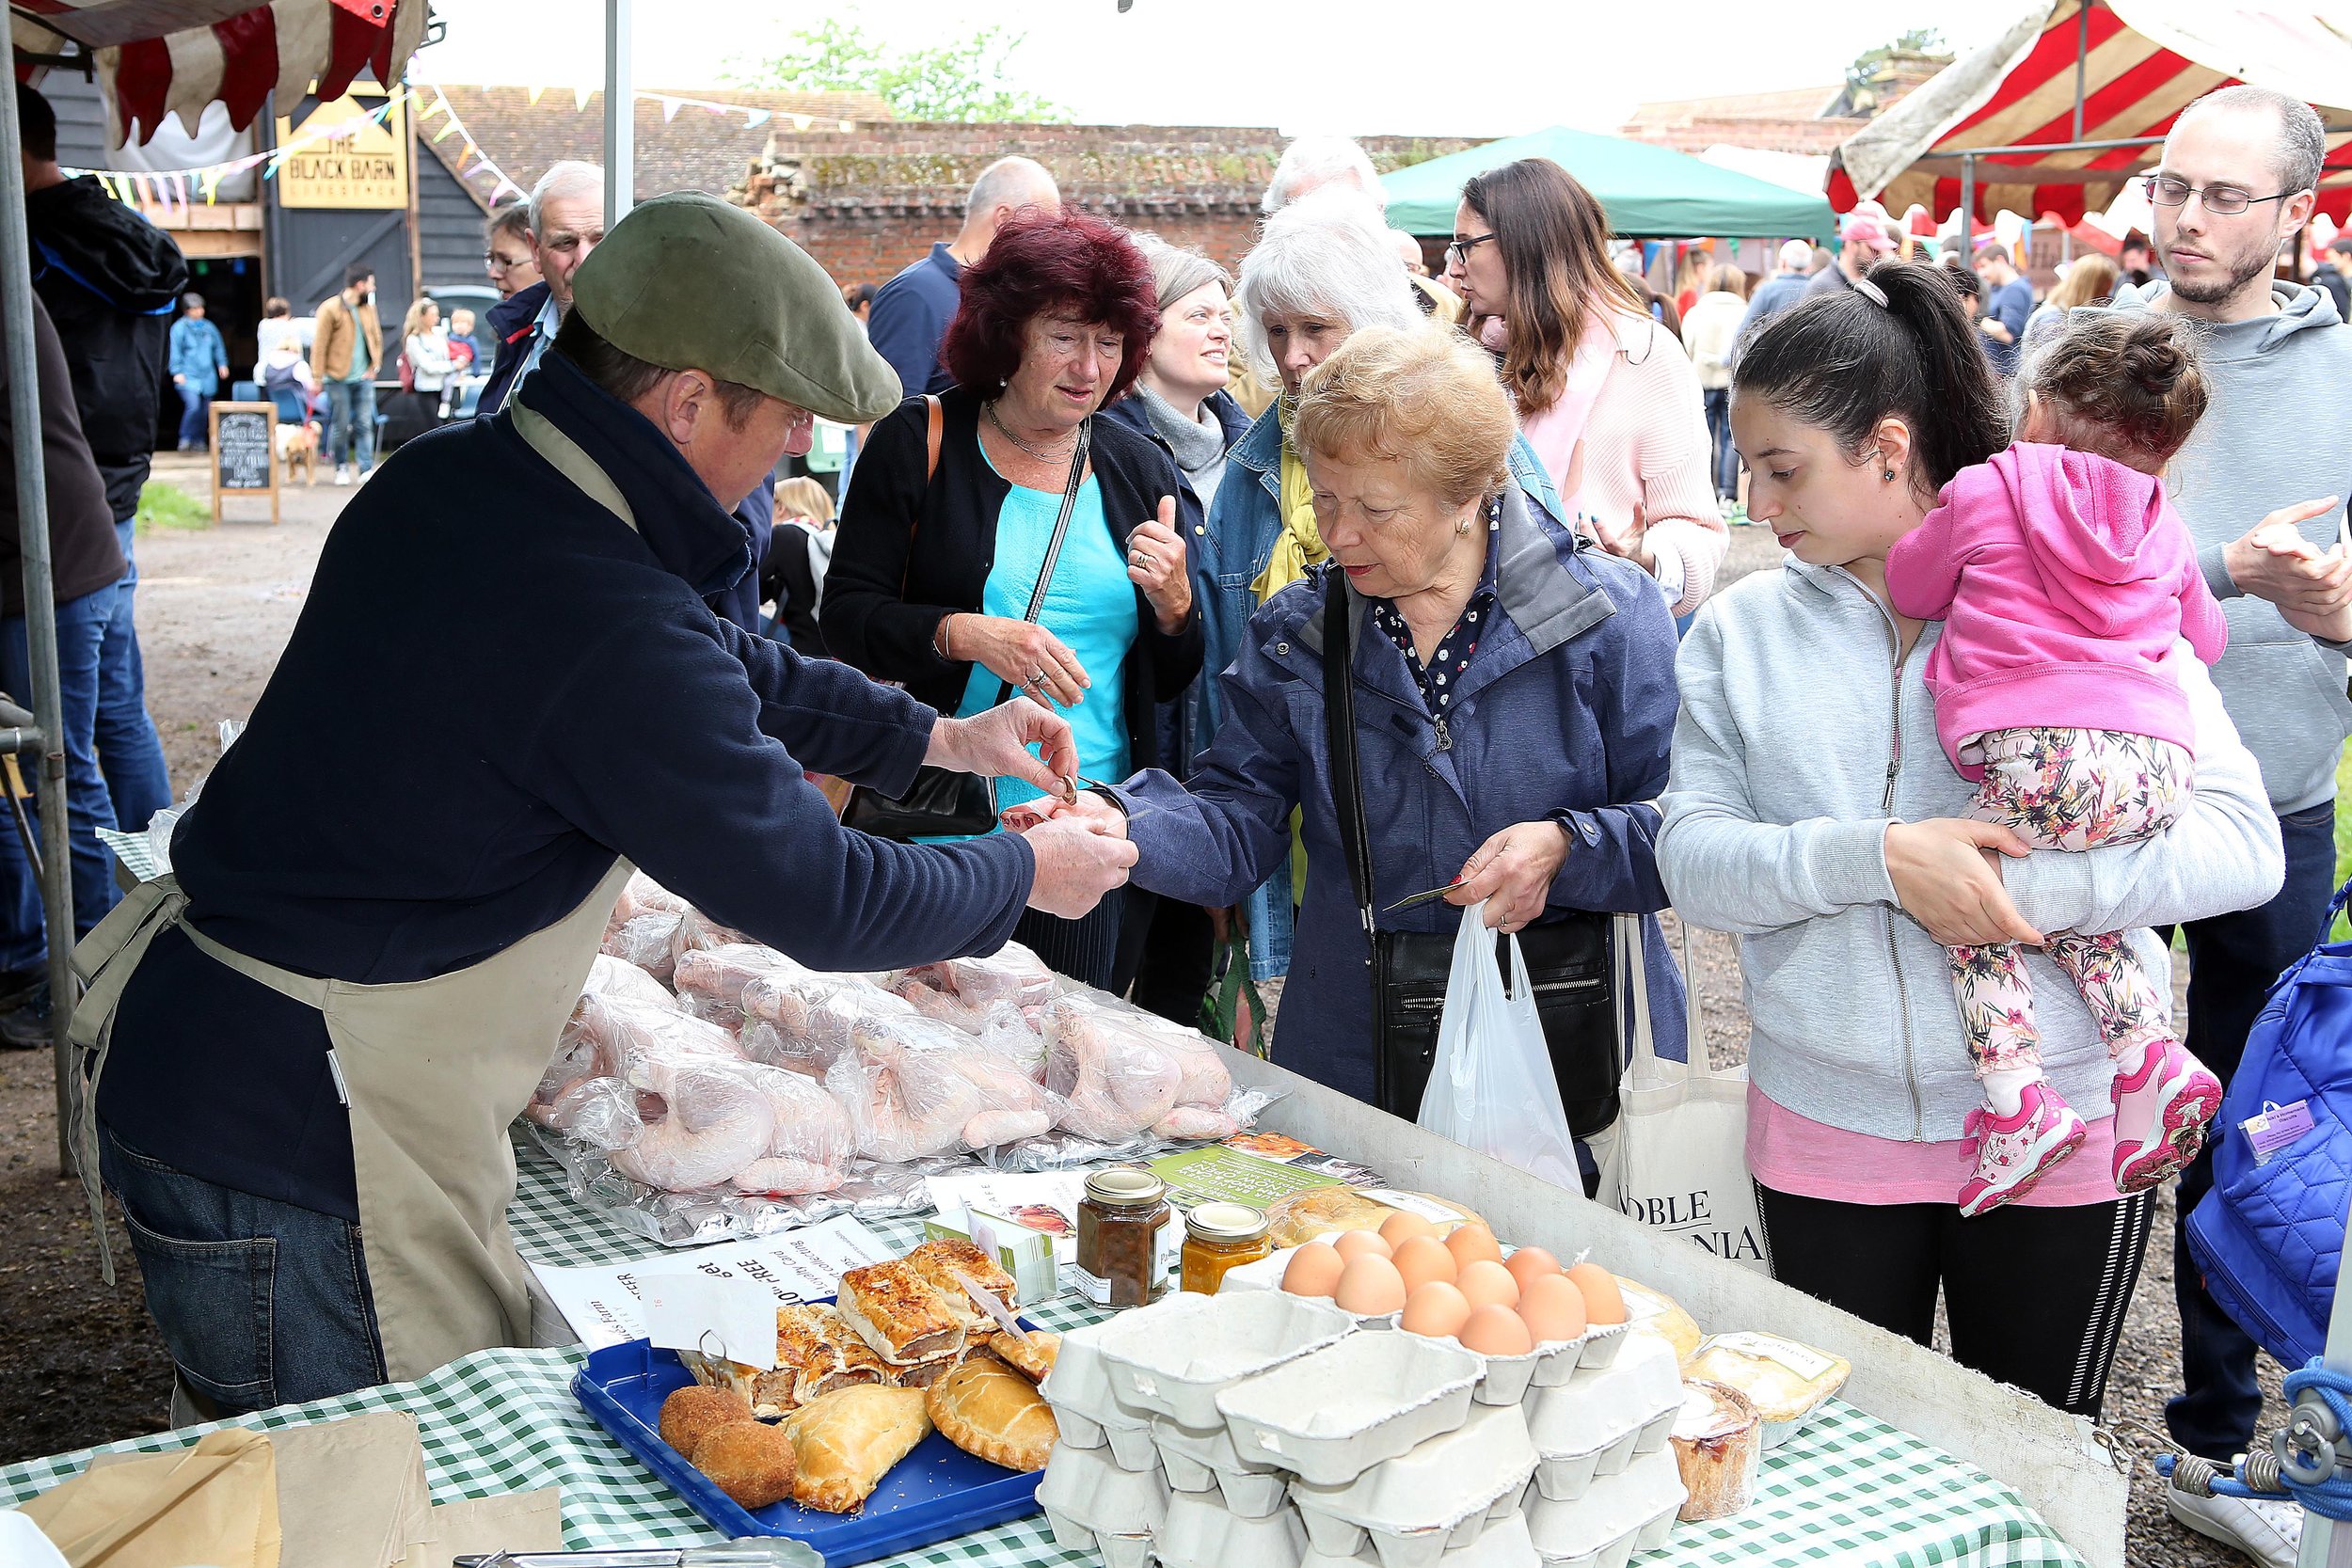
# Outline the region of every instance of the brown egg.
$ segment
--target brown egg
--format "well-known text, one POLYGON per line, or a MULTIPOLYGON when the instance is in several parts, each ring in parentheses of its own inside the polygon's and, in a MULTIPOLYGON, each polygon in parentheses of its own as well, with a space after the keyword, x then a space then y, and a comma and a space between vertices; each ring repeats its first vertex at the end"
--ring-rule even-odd
POLYGON ((1444 1239, 1458 1266, 1483 1259, 1501 1262, 1501 1250, 1490 1229, 1483 1224, 1472 1222, 1459 1227, 1444 1239))
POLYGON ((1473 1308, 1456 1336, 1465 1348, 1485 1355, 1502 1356, 1525 1354, 1534 1348, 1534 1341, 1526 1325, 1516 1312, 1507 1307, 1489 1306, 1473 1308))
POLYGON ((1421 1215, 1400 1209, 1389 1216, 1379 1227, 1379 1234, 1395 1248, 1411 1237, 1436 1237, 1436 1226, 1421 1215))
POLYGON ((1454 1285, 1438 1279, 1423 1285, 1411 1291, 1400 1321, 1400 1327, 1406 1332, 1433 1338, 1448 1338, 1456 1334, 1470 1313, 1470 1305, 1454 1285))
POLYGON ((1393 1262, 1384 1256, 1361 1255, 1346 1262, 1333 1293, 1334 1302, 1344 1310, 1364 1315, 1378 1315, 1397 1311, 1406 1305, 1406 1295, 1404 1281, 1393 1262))
POLYGON ((1343 1232, 1329 1239, 1330 1243, 1343 1260, 1351 1260, 1367 1254, 1390 1259, 1392 1252, 1391 1245, 1377 1231, 1367 1229, 1355 1229, 1343 1232))
POLYGON ((1455 1283, 1473 1308, 1486 1306, 1516 1307, 1520 1295, 1518 1282, 1500 1262, 1480 1259, 1460 1268, 1455 1283))
POLYGON ((1406 1238, 1397 1246, 1393 1259, 1409 1292, 1431 1281, 1454 1282, 1458 1275, 1454 1259, 1441 1242, 1432 1235, 1418 1235, 1406 1238))
POLYGON ((1319 1243, 1311 1243, 1301 1246, 1293 1254, 1282 1276, 1281 1289, 1290 1293, 1304 1296, 1327 1298, 1331 1296, 1344 1266, 1344 1261, 1331 1247, 1319 1243))
POLYGON ((1528 1246, 1519 1248, 1504 1260, 1504 1265, 1520 1286, 1522 1292, 1534 1278, 1562 1272, 1555 1257, 1541 1247, 1528 1246))
POLYGON ((1526 1283, 1517 1308, 1536 1343, 1555 1342, 1576 1339, 1587 1327, 1587 1310, 1580 1289, 1565 1275, 1555 1273, 1533 1279, 1526 1283))
POLYGON ((1589 1322, 1598 1327, 1626 1323, 1627 1317, 1623 1297, 1614 1275, 1597 1263, 1584 1260, 1566 1270, 1566 1277, 1577 1285, 1582 1295, 1589 1322))

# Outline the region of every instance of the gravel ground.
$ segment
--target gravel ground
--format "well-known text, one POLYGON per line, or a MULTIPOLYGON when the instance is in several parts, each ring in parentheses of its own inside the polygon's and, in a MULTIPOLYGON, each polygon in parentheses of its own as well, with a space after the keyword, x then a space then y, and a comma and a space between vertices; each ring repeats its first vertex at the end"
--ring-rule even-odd
MULTIPOLYGON (((45 1054, 0 1055, 0 1339, 12 1353, 0 1360, 0 1464, 163 1428, 169 1362, 139 1299, 135 1268, 117 1216, 110 1225, 119 1282, 111 1290, 99 1279, 80 1188, 56 1177, 52 1077, 45 1054)), ((328 524, 353 491, 324 487, 288 492, 282 527, 238 521, 202 531, 155 533, 140 539, 140 624, 152 712, 163 733, 176 789, 183 791, 216 754, 215 721, 248 713, 293 626, 328 524)), ((2145 1462, 2155 1450, 2142 1433, 2162 1430, 2162 1403, 2179 1377, 2168 1197, 2129 1317, 2110 1385, 2106 1421, 2142 1460, 2135 1473, 2127 1552, 2135 1568, 2225 1568, 2243 1560, 2173 1526, 2164 1515, 2160 1487, 2145 1462)), ((1732 939, 1701 932, 1693 954, 1711 1057, 1721 1065, 1744 1060, 1748 1034, 1732 939)), ((1736 528, 1724 581, 1776 564, 1782 553, 1763 528, 1736 528)), ((204 499, 202 469, 166 457, 157 471, 204 499)), ((2277 1367, 2265 1363, 2266 1425, 2279 1419, 2277 1367)))

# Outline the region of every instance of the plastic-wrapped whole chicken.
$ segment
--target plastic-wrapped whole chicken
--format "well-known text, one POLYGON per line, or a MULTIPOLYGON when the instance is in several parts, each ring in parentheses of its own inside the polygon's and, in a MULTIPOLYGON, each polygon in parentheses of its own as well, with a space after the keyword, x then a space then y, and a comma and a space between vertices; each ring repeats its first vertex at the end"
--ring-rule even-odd
POLYGON ((634 1180, 674 1192, 720 1185, 767 1154, 774 1136, 774 1110, 763 1086, 742 1071, 740 1061, 707 1059, 648 1063, 639 1106, 644 1128, 628 1146, 612 1150, 613 1167, 634 1180))
POLYGON ((848 1108, 815 1078, 760 1063, 746 1062, 739 1069, 767 1097, 774 1121, 768 1152, 732 1175, 731 1183, 739 1192, 785 1196, 834 1191, 843 1184, 857 1143, 848 1108))
POLYGON ((701 1054, 740 1054, 725 1035, 681 1027, 693 1022, 681 1012, 675 998, 644 969, 601 953, 593 961, 579 1002, 562 1033, 526 1115, 546 1125, 564 1126, 557 1108, 567 1089, 596 1077, 628 1079, 625 1064, 637 1053, 669 1051, 701 1054))
POLYGON ((600 951, 639 967, 665 985, 671 981, 675 971, 676 940, 686 914, 681 911, 653 909, 641 911, 607 930, 600 951))
POLYGON ((862 1155, 881 1162, 902 1162, 1015 1141, 1051 1129, 1060 1115, 1060 1105, 1019 1058, 964 1032, 925 1018, 864 1012, 850 1023, 850 1049, 828 1071, 826 1083, 850 1108, 862 1155))
POLYGON ((994 955, 984 958, 965 958, 893 972, 883 977, 883 987, 910 1000, 924 1015, 976 1034, 982 1032, 993 1013, 1008 1005, 1022 1011, 1034 1025, 1040 1010, 1056 991, 1056 976, 1033 952, 1022 944, 1009 942, 994 955))
POLYGON ((683 913, 672 940, 673 969, 688 953, 710 951, 724 946, 755 945, 746 934, 720 925, 699 911, 689 908, 683 913))
POLYGON ((769 987, 809 976, 814 973, 780 952, 757 943, 744 942, 682 949, 678 954, 674 980, 680 1001, 690 1012, 724 1027, 740 1030, 745 1021, 743 997, 746 987, 757 980, 769 987))
MULTIPOLYGON (((852 1050, 853 1032, 862 1020, 882 1026, 923 1022, 912 1004, 860 976, 821 974, 806 970, 777 954, 782 961, 744 979, 736 1000, 742 1019, 740 1039, 747 1057, 813 1075, 823 1075, 852 1050)), ((723 949, 707 958, 717 959, 738 950, 723 949)))
POLYGON ((1077 993, 1063 993, 1044 1005, 1045 1086, 1065 1101, 1059 1126, 1085 1138, 1113 1145, 1144 1133, 1177 1140, 1216 1140, 1237 1132, 1239 1119, 1227 1108, 1233 1085, 1216 1046, 1204 1037, 1136 1010, 1105 1005, 1077 993))
POLYGON ((626 882, 608 924, 608 933, 638 915, 649 912, 685 913, 689 906, 683 898, 670 892, 642 871, 634 871, 626 882))

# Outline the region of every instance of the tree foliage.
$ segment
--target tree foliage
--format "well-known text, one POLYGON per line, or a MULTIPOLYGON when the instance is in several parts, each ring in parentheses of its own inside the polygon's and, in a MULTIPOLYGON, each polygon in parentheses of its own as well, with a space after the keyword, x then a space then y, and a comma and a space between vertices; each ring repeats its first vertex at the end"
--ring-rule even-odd
POLYGON ((1907 30, 1891 42, 1864 52, 1847 68, 1846 78, 1851 87, 1859 88, 1869 87, 1891 56, 1905 54, 1947 55, 1949 48, 1939 29, 1931 27, 1907 30))
POLYGON ((829 18, 818 27, 794 32, 780 54, 734 65, 726 74, 738 86, 788 90, 871 92, 886 100, 898 119, 948 121, 1056 121, 1069 119, 1068 109, 1040 95, 1008 87, 1005 69, 1025 36, 993 26, 941 43, 896 49, 870 37, 859 25, 829 18))

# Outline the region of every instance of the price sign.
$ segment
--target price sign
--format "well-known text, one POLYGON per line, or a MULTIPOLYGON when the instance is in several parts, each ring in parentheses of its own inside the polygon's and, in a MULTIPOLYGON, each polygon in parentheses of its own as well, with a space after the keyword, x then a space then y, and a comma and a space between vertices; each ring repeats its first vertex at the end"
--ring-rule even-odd
POLYGON ((230 493, 268 493, 273 526, 278 521, 278 483, 275 444, 276 408, 269 403, 215 402, 211 405, 211 432, 215 468, 213 479, 215 522, 221 521, 223 501, 230 493))

